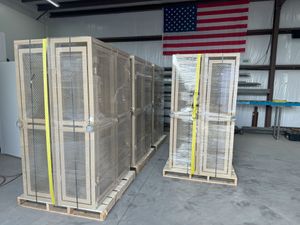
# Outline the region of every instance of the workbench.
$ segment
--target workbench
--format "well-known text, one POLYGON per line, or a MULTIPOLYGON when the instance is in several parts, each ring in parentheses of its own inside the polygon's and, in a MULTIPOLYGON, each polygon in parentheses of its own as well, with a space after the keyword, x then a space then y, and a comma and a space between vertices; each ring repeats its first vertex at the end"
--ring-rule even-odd
POLYGON ((237 103, 239 105, 245 105, 264 106, 270 106, 275 108, 275 113, 273 131, 273 137, 277 140, 279 139, 281 126, 281 121, 282 109, 285 107, 295 107, 300 106, 300 102, 296 102, 270 101, 256 101, 242 100, 238 100, 237 103))

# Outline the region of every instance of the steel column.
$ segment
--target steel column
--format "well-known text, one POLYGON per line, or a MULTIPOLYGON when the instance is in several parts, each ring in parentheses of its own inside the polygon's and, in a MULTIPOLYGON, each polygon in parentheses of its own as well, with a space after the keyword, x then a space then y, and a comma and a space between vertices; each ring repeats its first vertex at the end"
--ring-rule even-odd
MULTIPOLYGON (((274 86, 276 67, 277 50, 278 42, 279 31, 280 17, 281 9, 283 2, 284 4, 285 0, 275 0, 274 11, 273 18, 272 39, 271 48, 270 65, 268 81, 268 88, 270 91, 267 96, 267 101, 273 101, 274 86)), ((272 109, 271 105, 266 107, 265 122, 265 127, 270 127, 271 125, 272 109)))

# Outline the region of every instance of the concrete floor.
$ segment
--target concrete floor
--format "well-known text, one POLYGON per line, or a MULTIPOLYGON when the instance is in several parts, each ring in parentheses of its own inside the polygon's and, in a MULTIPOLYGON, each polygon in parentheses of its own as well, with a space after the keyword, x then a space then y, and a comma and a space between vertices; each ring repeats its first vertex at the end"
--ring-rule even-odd
MULTIPOLYGON (((125 194, 113 209, 103 225, 201 225, 300 225, 300 143, 287 141, 283 137, 277 142, 269 135, 245 134, 236 136, 235 143, 234 164, 239 180, 237 188, 208 184, 197 183, 166 178, 162 177, 162 171, 168 156, 168 143, 163 144, 160 149, 137 177, 125 194)), ((0 224, 11 224, 15 225, 22 224, 42 225, 59 224, 99 224, 99 222, 28 209, 16 206, 16 197, 22 193, 22 179, 19 178, 13 182, 0 188, 0 224)), ((9 157, 0 156, 0 174, 14 174, 20 171, 20 160, 9 157)))

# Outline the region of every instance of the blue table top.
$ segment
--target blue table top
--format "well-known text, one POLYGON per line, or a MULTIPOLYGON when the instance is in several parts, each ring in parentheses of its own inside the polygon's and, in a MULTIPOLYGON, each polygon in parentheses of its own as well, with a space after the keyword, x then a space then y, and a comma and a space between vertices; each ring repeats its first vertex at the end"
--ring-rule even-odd
POLYGON ((264 101, 251 101, 239 100, 238 99, 237 104, 242 105, 248 105, 263 106, 286 107, 300 106, 300 102, 280 102, 264 101))

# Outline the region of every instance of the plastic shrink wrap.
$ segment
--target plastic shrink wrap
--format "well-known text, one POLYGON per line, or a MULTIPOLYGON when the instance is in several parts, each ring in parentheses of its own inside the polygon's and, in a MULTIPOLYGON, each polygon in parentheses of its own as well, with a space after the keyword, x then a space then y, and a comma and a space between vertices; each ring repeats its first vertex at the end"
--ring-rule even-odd
POLYGON ((234 127, 237 92, 237 86, 239 70, 239 54, 207 54, 202 56, 200 78, 196 80, 197 66, 197 55, 173 55, 173 62, 172 92, 171 113, 170 144, 169 156, 169 160, 166 166, 171 170, 176 171, 176 170, 187 174, 223 178, 232 178, 233 174, 232 160, 234 127), (195 154, 192 153, 192 138, 194 131, 196 134, 196 141, 195 154), (194 93, 197 81, 199 85, 199 92, 194 93), (192 113, 197 107, 197 115, 193 118, 192 113), (192 129, 193 122, 196 123, 196 129, 192 129), (195 94, 197 99, 197 105, 194 105, 195 94), (191 171, 193 166, 195 171, 191 171))
POLYGON ((132 56, 131 59, 132 100, 132 145, 131 162, 131 166, 134 167, 143 160, 147 153, 151 151, 152 141, 152 117, 153 109, 152 105, 153 87, 152 89, 153 81, 153 68, 152 64, 138 57, 132 56))
POLYGON ((160 141, 160 139, 164 134, 164 82, 164 69, 158 66, 154 65, 153 66, 153 114, 152 143, 153 145, 160 141))
MULTIPOLYGON (((48 39, 47 58, 48 71, 50 124, 52 153, 54 192, 56 204, 62 206, 71 206, 90 209, 95 209, 105 196, 130 168, 131 133, 127 131, 131 127, 130 116, 131 99, 130 78, 130 56, 102 42, 90 37, 72 37, 70 38, 54 38, 48 39)), ((24 196, 35 201, 50 201, 46 150, 43 73, 42 40, 15 41, 15 54, 17 66, 17 79, 20 119, 18 123, 21 130, 22 158, 24 196)))

